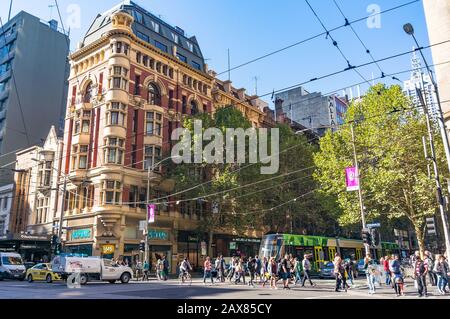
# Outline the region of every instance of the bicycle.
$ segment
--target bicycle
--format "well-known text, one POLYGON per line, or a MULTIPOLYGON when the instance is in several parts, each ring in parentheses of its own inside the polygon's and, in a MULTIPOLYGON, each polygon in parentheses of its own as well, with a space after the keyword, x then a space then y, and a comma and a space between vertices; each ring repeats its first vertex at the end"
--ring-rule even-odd
POLYGON ((178 277, 180 285, 187 284, 190 286, 192 283, 192 278, 189 272, 183 272, 185 273, 180 273, 179 278, 178 277))

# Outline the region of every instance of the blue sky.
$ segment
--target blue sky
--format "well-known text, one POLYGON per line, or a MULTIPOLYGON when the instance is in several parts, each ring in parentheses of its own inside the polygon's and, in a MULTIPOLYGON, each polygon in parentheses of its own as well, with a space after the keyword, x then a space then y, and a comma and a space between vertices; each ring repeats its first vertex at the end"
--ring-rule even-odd
MULTIPOLYGON (((252 59, 322 32, 324 31, 304 0, 229 0, 225 1, 209 0, 136 0, 135 2, 173 25, 177 25, 184 29, 188 34, 196 36, 209 66, 219 73, 227 69, 227 50, 230 49, 232 66, 238 65, 252 59)), ((321 37, 231 72, 231 78, 235 87, 246 87, 249 94, 255 94, 255 85, 254 76, 258 77, 258 94, 270 94, 263 99, 270 101, 270 95, 272 91, 300 83, 309 79, 344 69, 348 65, 328 38, 321 37)), ((402 27, 404 23, 411 22, 416 30, 416 35, 422 45, 429 44, 422 3, 421 1, 382 15, 379 28, 369 28, 366 20, 352 25, 377 60, 382 58, 412 49, 414 41, 404 33, 402 27)), ((71 4, 77 4, 81 11, 80 28, 71 28, 72 49, 87 30, 97 13, 105 11, 120 2, 120 0, 58 0, 66 26, 70 15, 67 11, 71 4)), ((411 0, 336 0, 347 17, 351 21, 369 15, 368 8, 374 4, 385 10, 410 1, 411 0)), ((348 26, 332 33, 344 53, 353 65, 372 61, 348 26)), ((363 80, 353 71, 312 83, 305 86, 306 90, 327 93, 362 81, 363 80)), ((54 0, 14 0, 12 16, 23 10, 49 21, 52 12, 52 17, 58 19, 56 8, 51 9, 47 6, 54 4, 54 0)), ((342 25, 345 21, 332 0, 309 0, 311 4, 328 29, 342 25)), ((382 69, 386 74, 410 69, 410 56, 403 57, 380 63, 382 69)), ((366 79, 380 76, 380 71, 373 65, 359 70, 366 79)), ((3 24, 7 19, 9 0, 1 0, 0 9, 3 24)), ((409 78, 409 73, 397 76, 402 80, 409 78)), ((364 91, 369 86, 365 84, 360 88, 364 91)), ((431 64, 431 54, 425 53, 431 64)), ((227 80, 227 74, 221 77, 227 80)))

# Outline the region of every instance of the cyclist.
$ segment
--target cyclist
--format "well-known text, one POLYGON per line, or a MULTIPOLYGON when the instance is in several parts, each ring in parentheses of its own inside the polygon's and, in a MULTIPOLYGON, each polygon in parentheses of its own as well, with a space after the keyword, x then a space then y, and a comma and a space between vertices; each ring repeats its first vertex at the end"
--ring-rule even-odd
POLYGON ((188 258, 184 258, 180 266, 180 273, 182 276, 182 278, 186 278, 186 277, 189 273, 190 270, 192 270, 192 266, 190 264, 188 260, 188 258))

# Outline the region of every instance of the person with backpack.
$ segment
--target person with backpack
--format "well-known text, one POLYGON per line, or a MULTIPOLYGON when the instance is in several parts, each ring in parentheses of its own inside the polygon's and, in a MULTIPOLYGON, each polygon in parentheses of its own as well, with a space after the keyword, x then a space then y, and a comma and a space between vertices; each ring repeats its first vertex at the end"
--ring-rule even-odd
POLYGON ((392 276, 391 281, 393 284, 394 289, 397 296, 404 296, 404 279, 402 274, 400 261, 398 255, 394 255, 396 256, 393 256, 392 260, 389 265, 389 271, 392 276))
POLYGON ((310 262, 308 257, 310 257, 309 255, 305 254, 302 263, 303 273, 304 275, 302 281, 302 287, 306 286, 305 285, 306 280, 309 280, 311 286, 315 286, 310 277, 311 266, 311 262, 310 262))
POLYGON ((428 272, 427 265, 421 258, 420 256, 416 256, 416 261, 414 267, 414 278, 417 284, 418 294, 419 292, 419 297, 427 297, 427 293, 426 276, 428 272))

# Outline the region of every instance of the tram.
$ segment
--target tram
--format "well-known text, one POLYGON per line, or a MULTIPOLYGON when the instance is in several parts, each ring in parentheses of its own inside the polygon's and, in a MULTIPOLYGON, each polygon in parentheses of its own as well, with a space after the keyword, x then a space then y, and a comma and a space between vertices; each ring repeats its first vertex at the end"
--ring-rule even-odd
MULTIPOLYGON (((308 254, 312 256, 313 260, 312 264, 315 271, 320 270, 323 264, 329 261, 333 261, 335 254, 339 251, 342 258, 345 259, 349 258, 357 261, 364 258, 365 247, 362 240, 355 240, 343 238, 332 238, 328 237, 288 234, 270 234, 264 236, 261 242, 259 256, 268 258, 273 257, 277 260, 287 254, 292 254, 293 258, 298 257, 301 261, 304 255, 308 254)), ((399 253, 399 247, 397 243, 382 242, 377 248, 371 248, 371 252, 372 258, 379 259, 386 254, 399 253)))

